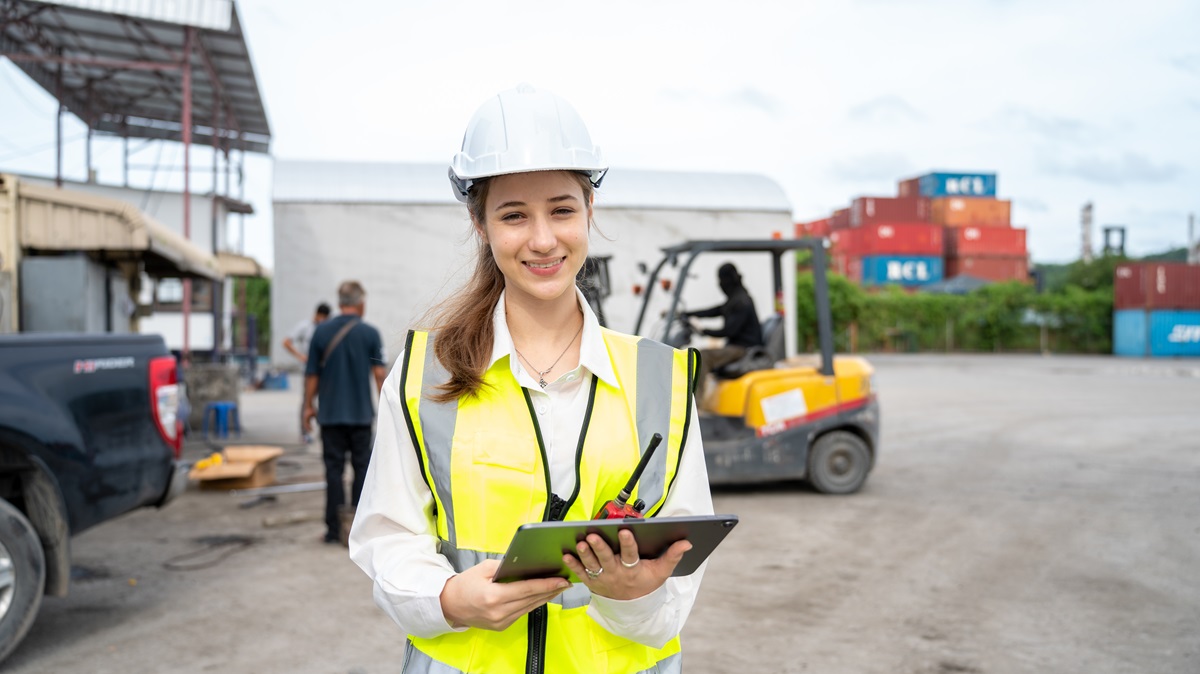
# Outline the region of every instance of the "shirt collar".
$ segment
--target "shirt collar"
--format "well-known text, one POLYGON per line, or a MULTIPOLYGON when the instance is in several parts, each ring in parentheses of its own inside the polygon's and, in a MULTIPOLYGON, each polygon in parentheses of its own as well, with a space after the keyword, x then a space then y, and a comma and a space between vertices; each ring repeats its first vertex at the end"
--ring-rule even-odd
MULTIPOLYGON (((602 334, 602 328, 592 309, 581 291, 576 287, 576 295, 584 317, 579 364, 607 384, 615 388, 620 388, 602 334)), ((505 304, 505 295, 503 290, 493 312, 493 352, 488 366, 492 365, 505 356, 510 356, 510 367, 515 377, 519 377, 517 355, 507 323, 505 304)))

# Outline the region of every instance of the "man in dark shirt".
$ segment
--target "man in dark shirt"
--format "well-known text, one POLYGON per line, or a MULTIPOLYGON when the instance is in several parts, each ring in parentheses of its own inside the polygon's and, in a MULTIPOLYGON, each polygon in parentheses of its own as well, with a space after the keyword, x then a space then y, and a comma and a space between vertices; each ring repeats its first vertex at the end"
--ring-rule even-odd
POLYGON ((726 345, 721 348, 701 350, 701 367, 699 372, 696 396, 697 401, 703 402, 707 376, 714 369, 736 361, 743 356, 748 348, 763 345, 761 328, 753 301, 741 281, 741 277, 736 267, 730 263, 725 263, 718 270, 719 286, 727 298, 725 303, 708 309, 682 313, 683 318, 698 318, 721 317, 725 320, 721 329, 705 329, 701 331, 703 335, 726 338, 726 345))
POLYGON ((304 425, 310 430, 313 418, 320 424, 327 483, 325 543, 334 543, 340 540, 340 509, 345 503, 343 479, 346 459, 349 455, 354 475, 350 505, 357 507, 370 459, 374 415, 372 377, 377 391, 381 389, 386 375, 381 336, 376 329, 362 321, 365 305, 365 291, 357 281, 345 281, 338 288, 340 315, 319 324, 311 339, 305 374, 304 425))

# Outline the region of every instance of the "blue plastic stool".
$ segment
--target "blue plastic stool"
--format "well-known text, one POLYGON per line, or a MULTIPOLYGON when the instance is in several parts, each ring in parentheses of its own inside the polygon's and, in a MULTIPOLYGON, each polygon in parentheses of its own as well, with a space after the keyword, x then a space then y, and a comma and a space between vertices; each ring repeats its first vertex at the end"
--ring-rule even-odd
POLYGON ((202 424, 204 437, 208 438, 211 421, 215 435, 219 437, 227 437, 231 428, 240 437, 240 422, 237 403, 232 401, 217 401, 206 404, 202 424))

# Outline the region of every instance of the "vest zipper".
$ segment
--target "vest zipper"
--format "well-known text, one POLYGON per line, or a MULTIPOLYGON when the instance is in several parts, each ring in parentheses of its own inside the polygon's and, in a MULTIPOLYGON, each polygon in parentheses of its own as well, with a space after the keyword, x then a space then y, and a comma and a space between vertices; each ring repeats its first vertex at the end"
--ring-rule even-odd
POLYGON ((527 663, 526 674, 544 674, 544 655, 546 634, 548 619, 548 610, 546 605, 542 605, 528 614, 527 663))

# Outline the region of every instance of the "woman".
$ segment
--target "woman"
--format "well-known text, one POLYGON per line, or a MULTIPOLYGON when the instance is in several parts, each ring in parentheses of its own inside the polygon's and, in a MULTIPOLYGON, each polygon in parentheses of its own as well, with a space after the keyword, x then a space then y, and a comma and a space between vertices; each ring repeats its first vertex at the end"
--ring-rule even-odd
POLYGON ((564 560, 583 582, 552 578, 500 584, 490 581, 516 528, 529 521, 589 519, 622 489, 653 432, 664 436, 637 488, 649 517, 713 513, 694 403, 695 354, 602 329, 574 281, 587 256, 594 192, 607 171, 580 118, 563 99, 523 85, 492 98, 472 118, 449 174, 457 196, 466 204, 479 245, 475 274, 436 318, 432 331, 412 333, 384 387, 373 457, 350 537, 350 555, 374 581, 374 599, 408 635, 404 672, 678 672, 681 668, 678 635, 693 604, 703 570, 679 579, 669 575, 691 544, 680 540, 658 559, 639 559, 632 534, 622 531, 617 551, 594 535, 564 560))

